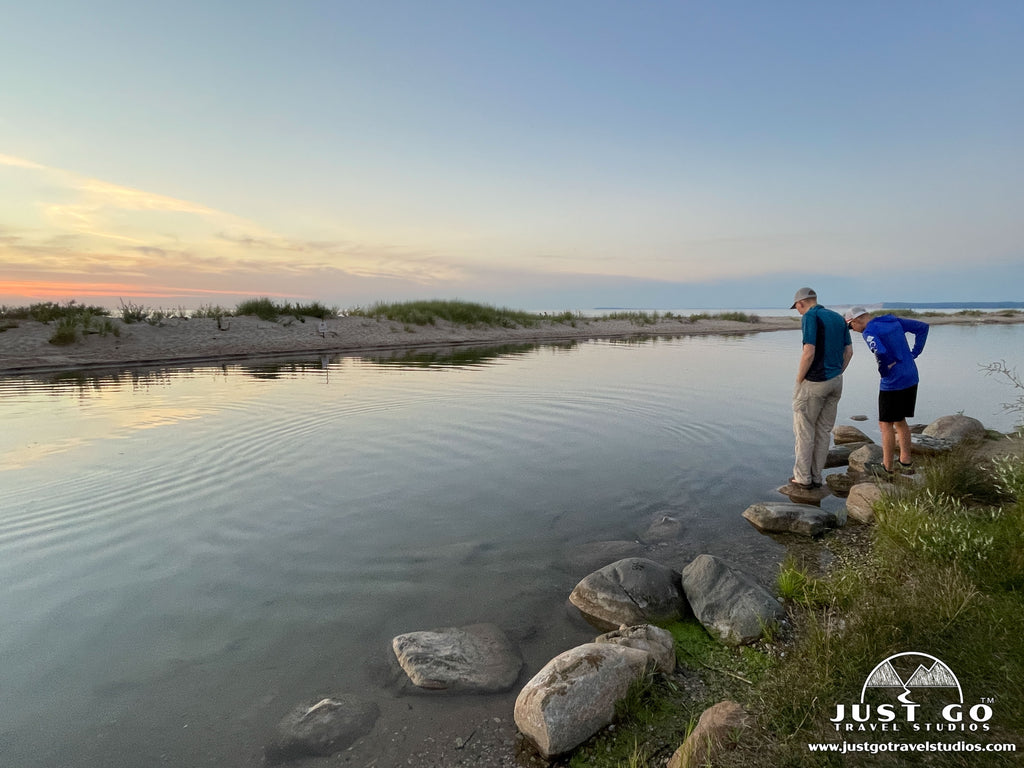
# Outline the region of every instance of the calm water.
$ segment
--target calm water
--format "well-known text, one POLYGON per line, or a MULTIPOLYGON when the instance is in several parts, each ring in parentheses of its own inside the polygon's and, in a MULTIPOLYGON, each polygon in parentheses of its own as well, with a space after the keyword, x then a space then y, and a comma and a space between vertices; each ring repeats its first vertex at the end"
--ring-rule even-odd
MULTIPOLYGON (((575 583, 598 565, 581 556, 592 541, 642 540, 650 523, 668 513, 683 522, 683 539, 658 548, 660 558, 679 569, 701 551, 728 557, 768 584, 787 543, 759 535, 739 515, 752 502, 773 498, 792 465, 790 396, 799 343, 797 331, 738 337, 699 337, 631 343, 594 342, 403 359, 341 357, 264 366, 228 366, 0 380, 0 617, 0 764, 15 766, 256 766, 272 726, 293 706, 315 696, 356 690, 382 704, 381 732, 461 706, 490 707, 510 718, 513 696, 460 699, 403 695, 390 662, 389 640, 401 632, 484 621, 497 622, 518 642, 527 663, 523 681, 553 655, 595 634, 564 602, 575 583)), ((1021 355, 1024 326, 935 327, 920 363, 923 380, 917 422, 961 411, 1008 431, 1015 419, 999 410, 1018 393, 978 372, 978 364, 1021 355)), ((840 424, 856 413, 874 416, 877 374, 859 337, 840 412, 840 424)))

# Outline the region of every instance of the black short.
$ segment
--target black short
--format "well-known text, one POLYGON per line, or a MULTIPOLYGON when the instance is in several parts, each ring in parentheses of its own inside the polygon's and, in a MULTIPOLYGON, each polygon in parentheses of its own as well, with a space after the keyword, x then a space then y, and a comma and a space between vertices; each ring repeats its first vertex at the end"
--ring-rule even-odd
POLYGON ((918 384, 905 389, 892 391, 880 391, 878 399, 879 421, 886 423, 896 423, 914 415, 915 410, 918 384))

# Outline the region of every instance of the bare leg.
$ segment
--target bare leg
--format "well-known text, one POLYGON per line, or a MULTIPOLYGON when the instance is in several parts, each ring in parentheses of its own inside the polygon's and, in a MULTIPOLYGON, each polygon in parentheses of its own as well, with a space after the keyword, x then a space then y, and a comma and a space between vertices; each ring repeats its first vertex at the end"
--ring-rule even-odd
POLYGON ((893 425, 899 448, 899 460, 904 464, 910 464, 912 461, 912 452, 911 431, 905 418, 893 425))
POLYGON ((894 467, 894 457, 896 446, 896 436, 895 425, 890 422, 879 422, 883 454, 883 465, 886 470, 891 472, 894 467))

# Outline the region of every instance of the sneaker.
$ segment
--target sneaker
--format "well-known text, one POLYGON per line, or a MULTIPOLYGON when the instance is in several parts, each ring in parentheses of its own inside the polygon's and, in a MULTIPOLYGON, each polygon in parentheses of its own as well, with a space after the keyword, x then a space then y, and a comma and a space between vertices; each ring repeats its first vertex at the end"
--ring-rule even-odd
POLYGON ((915 470, 912 462, 908 463, 905 463, 897 459, 897 464, 896 468, 899 473, 905 475, 911 475, 915 474, 915 470))
POLYGON ((865 465, 865 471, 870 475, 881 478, 891 478, 894 474, 894 472, 888 469, 880 462, 867 462, 865 465))
POLYGON ((808 490, 819 489, 823 486, 821 482, 801 483, 797 482, 792 476, 788 481, 790 485, 803 490, 808 490))

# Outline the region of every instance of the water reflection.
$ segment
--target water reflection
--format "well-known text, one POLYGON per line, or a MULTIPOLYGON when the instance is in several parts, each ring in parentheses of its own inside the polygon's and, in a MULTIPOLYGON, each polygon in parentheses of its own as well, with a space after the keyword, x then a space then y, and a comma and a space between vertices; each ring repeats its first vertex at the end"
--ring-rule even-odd
MULTIPOLYGON (((0 643, 5 682, 0 688, 0 741, 10 765, 74 765, 79 768, 150 764, 190 765, 202 761, 228 768, 256 765, 265 736, 286 710, 324 688, 369 692, 404 726, 418 718, 382 681, 389 639, 400 632, 492 620, 515 635, 533 669, 569 645, 594 635, 565 610, 566 594, 610 551, 654 552, 675 568, 705 551, 737 562, 767 585, 792 542, 759 534, 740 516, 748 504, 773 498, 792 466, 791 391, 800 335, 787 331, 774 334, 514 345, 355 356, 304 357, 184 368, 95 371, 0 380, 5 420, 0 442, 0 643), (679 524, 673 539, 652 541, 652 524, 668 516, 679 524)), ((1023 347, 1020 334, 952 332, 937 328, 922 359, 922 419, 966 409, 981 418, 1007 398, 1005 387, 978 374, 975 364, 1023 347)), ((859 348, 844 396, 841 415, 873 411, 878 375, 859 348)), ((500 700, 497 714, 506 717, 512 702, 500 700)))

